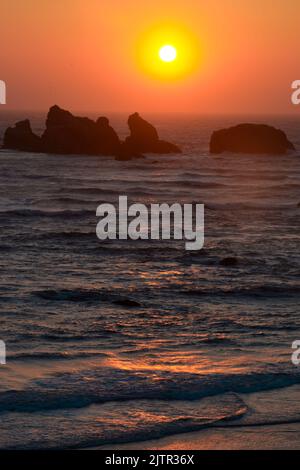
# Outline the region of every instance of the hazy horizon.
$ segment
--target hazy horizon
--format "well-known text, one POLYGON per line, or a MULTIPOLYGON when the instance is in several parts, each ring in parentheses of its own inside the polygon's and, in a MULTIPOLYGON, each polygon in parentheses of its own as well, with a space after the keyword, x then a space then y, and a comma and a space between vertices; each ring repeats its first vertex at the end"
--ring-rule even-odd
MULTIPOLYGON (((289 112, 284 112, 264 113, 263 111, 259 112, 226 112, 202 112, 183 110, 164 111, 164 110, 157 111, 153 110, 132 109, 117 111, 119 110, 110 109, 104 110, 99 107, 99 110, 93 109, 78 109, 70 107, 66 107, 56 103, 54 103, 43 109, 17 108, 2 108, 8 113, 22 113, 43 114, 47 114, 51 106, 57 105, 62 109, 66 110, 77 116, 92 115, 129 115, 137 112, 141 115, 155 116, 156 115, 169 116, 183 115, 199 117, 241 117, 277 118, 300 118, 299 110, 296 106, 289 112)), ((27 118, 31 118, 29 114, 27 118)))

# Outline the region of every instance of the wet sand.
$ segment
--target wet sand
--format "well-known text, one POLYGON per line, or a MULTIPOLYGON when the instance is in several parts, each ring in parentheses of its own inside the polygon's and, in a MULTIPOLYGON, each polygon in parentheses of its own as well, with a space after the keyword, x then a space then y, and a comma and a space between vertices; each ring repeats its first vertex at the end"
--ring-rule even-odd
POLYGON ((299 397, 300 387, 296 385, 285 389, 240 395, 250 409, 243 418, 232 422, 225 422, 219 425, 198 431, 175 435, 160 439, 112 446, 102 446, 101 449, 123 450, 127 449, 148 450, 276 450, 296 450, 300 449, 299 435, 300 431, 300 408, 299 397))
POLYGON ((185 450, 300 450, 299 436, 300 430, 300 423, 291 424, 251 427, 247 428, 231 429, 217 428, 179 435, 151 441, 121 445, 112 447, 101 447, 101 449, 122 450, 185 450))

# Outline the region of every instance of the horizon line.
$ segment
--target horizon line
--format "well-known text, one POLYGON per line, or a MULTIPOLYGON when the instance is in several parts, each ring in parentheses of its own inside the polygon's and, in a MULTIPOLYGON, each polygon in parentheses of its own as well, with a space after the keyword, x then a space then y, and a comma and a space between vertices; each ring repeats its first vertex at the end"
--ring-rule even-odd
MULTIPOLYGON (((246 112, 208 112, 180 111, 161 111, 139 110, 127 110, 123 111, 113 110, 101 110, 72 108, 64 107, 57 105, 60 107, 73 113, 100 114, 98 115, 112 114, 117 115, 131 114, 137 111, 139 114, 166 115, 181 115, 202 116, 206 116, 210 117, 215 116, 225 117, 246 116, 254 116, 258 117, 262 116, 267 117, 300 117, 300 112, 298 116, 297 110, 290 112, 262 112, 260 111, 256 112, 252 111, 246 112)), ((47 113, 52 105, 47 108, 40 109, 20 108, 12 108, 4 109, 2 110, 8 112, 21 113, 47 113)), ((1 116, 1 107, 0 108, 0 118, 1 116)))

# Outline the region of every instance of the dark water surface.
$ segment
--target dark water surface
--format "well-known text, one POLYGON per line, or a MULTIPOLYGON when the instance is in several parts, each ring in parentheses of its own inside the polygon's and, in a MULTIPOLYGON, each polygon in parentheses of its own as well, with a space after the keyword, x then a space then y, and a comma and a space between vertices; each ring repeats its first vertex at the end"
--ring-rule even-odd
MULTIPOLYGON (((299 369, 291 364, 291 343, 300 337, 300 252, 300 150, 283 157, 226 155, 213 157, 208 154, 209 135, 213 129, 240 122, 241 118, 167 116, 152 118, 162 137, 183 146, 184 154, 173 156, 148 155, 145 160, 118 162, 109 157, 95 157, 38 155, 0 151, 0 257, 1 279, 0 300, 1 316, 0 337, 7 345, 7 366, 0 366, 0 448, 38 448, 84 446, 145 439, 201 428, 223 420, 237 419, 249 412, 241 394, 285 387, 300 383, 299 369), (130 202, 205 202, 205 247, 200 252, 187 252, 182 241, 122 241, 100 242, 96 236, 96 207, 102 202, 117 202, 119 194, 128 196, 130 202), (235 256, 239 262, 233 267, 221 266, 220 261, 227 256, 235 256), (137 302, 130 307, 128 300, 137 302)), ((256 120, 275 124, 287 132, 289 138, 300 148, 300 122, 286 118, 268 120, 260 118, 256 120)), ((113 116, 112 123, 122 136, 126 135, 125 117, 113 116)), ((0 132, 16 118, 2 113, 0 117, 0 132)), ((35 116, 34 127, 41 132, 40 116, 35 116)), ((292 407, 288 418, 293 420, 292 407)))

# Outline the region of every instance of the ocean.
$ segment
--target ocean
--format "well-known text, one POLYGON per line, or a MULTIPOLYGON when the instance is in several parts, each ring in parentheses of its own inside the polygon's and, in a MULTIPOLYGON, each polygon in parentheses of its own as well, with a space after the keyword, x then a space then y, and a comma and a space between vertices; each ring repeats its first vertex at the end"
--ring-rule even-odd
MULTIPOLYGON (((291 362, 292 342, 300 339, 300 244, 300 150, 285 156, 208 155, 209 140, 212 130, 247 121, 269 123, 284 130, 292 142, 300 149, 300 122, 293 117, 224 117, 176 115, 145 115, 157 128, 161 137, 182 146, 182 155, 147 155, 145 159, 121 162, 109 157, 70 156, 34 154, 0 150, 0 257, 1 277, 0 300, 0 339, 6 342, 8 364, 0 366, 0 449, 46 449, 91 447, 154 439, 219 426, 239 426, 239 422, 261 423, 262 415, 247 404, 247 394, 270 392, 271 396, 288 396, 290 390, 300 389, 300 369, 291 362), (96 235, 96 207, 103 202, 117 203, 119 195, 127 195, 130 202, 155 203, 205 203, 205 245, 201 251, 186 251, 183 241, 122 240, 100 241, 96 235), (231 267, 221 262, 225 257, 236 257, 237 263, 231 267)), ((282 411, 268 407, 263 416, 263 423, 300 422, 300 411, 295 409, 295 400, 283 400, 282 411)), ((28 114, 0 112, 0 137, 6 127, 28 114)), ((112 115, 110 121, 122 137, 128 134, 125 115, 112 115)), ((42 133, 45 116, 32 115, 33 129, 42 133)))

